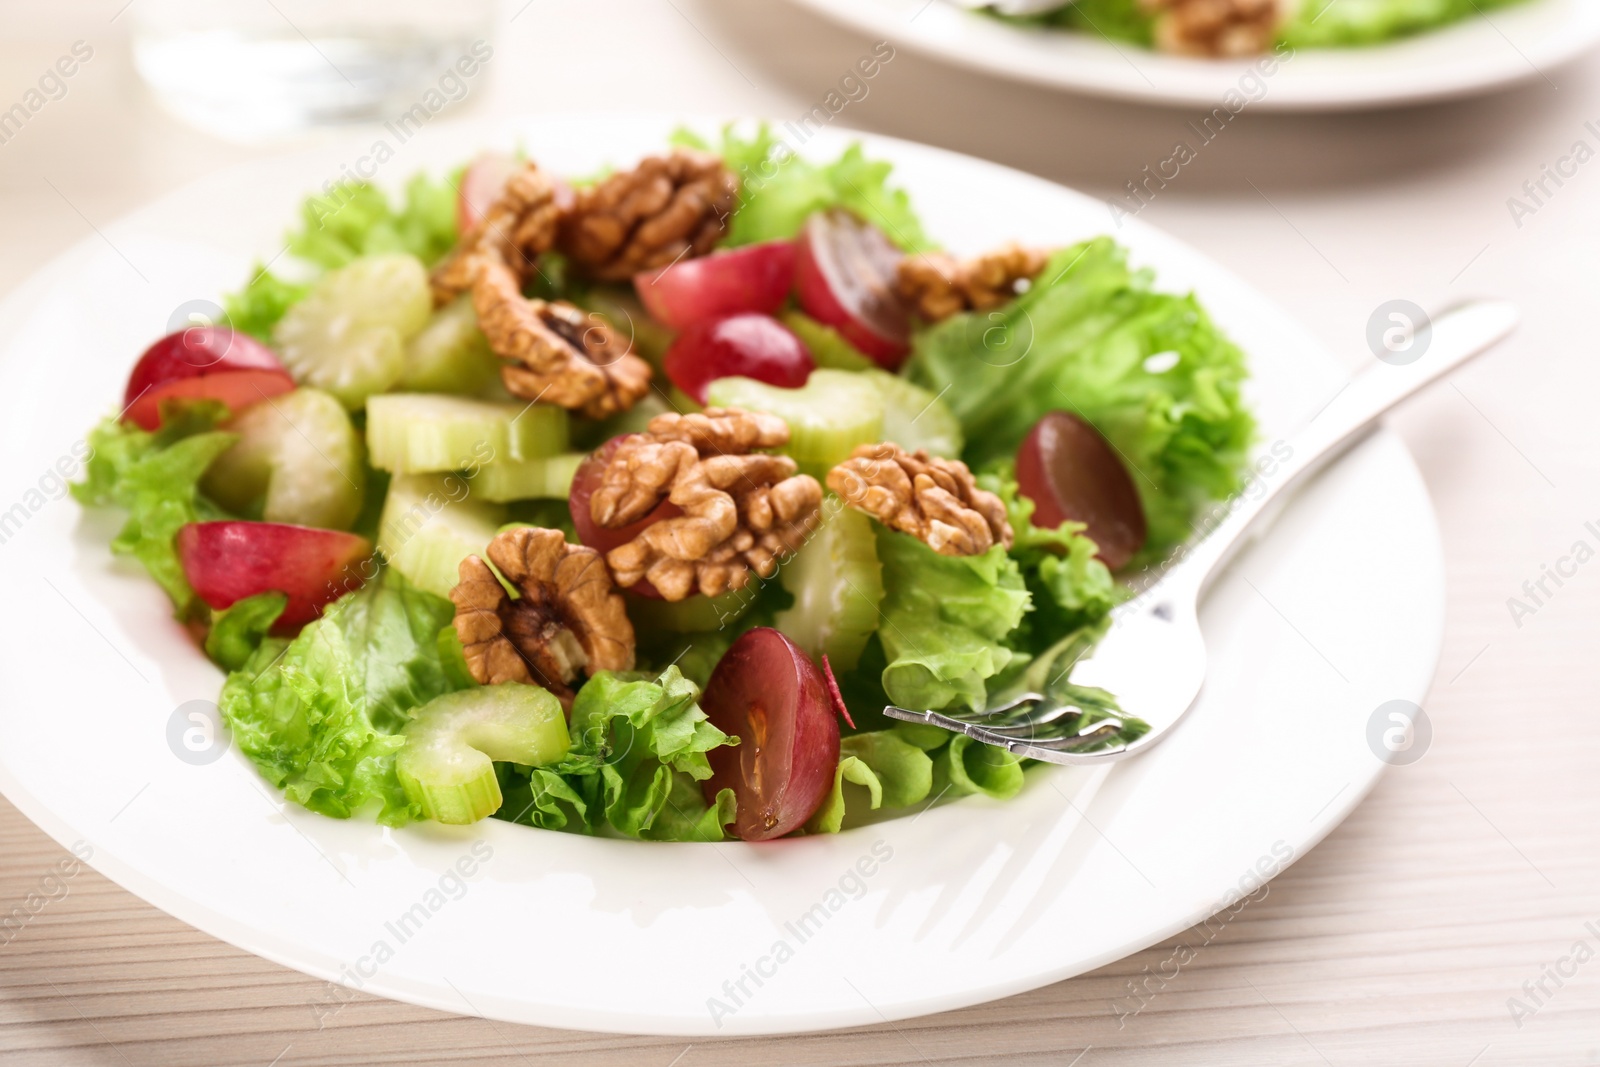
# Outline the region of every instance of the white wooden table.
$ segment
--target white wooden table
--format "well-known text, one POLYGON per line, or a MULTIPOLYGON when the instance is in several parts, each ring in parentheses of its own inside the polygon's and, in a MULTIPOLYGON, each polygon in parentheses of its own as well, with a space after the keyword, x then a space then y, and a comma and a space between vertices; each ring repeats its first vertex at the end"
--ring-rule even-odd
MULTIPOLYGON (((1289 307, 1357 368, 1369 314, 1394 297, 1436 307, 1471 293, 1510 296, 1524 305, 1528 324, 1511 344, 1407 409, 1396 421, 1421 463, 1440 513, 1452 601, 1443 660, 1427 709, 1436 735, 1421 762, 1393 770, 1347 824, 1271 884, 1269 895, 1210 937, 1202 928, 1087 976, 998 1003, 891 1026, 789 1039, 689 1042, 508 1027, 359 996, 320 1029, 310 1005, 321 983, 211 940, 84 869, 0 953, 0 1064, 11 1065, 294 1065, 376 1063, 751 1064, 1023 1063, 1297 1065, 1420 1064, 1449 1066, 1600 1063, 1600 877, 1600 699, 1600 564, 1585 564, 1518 620, 1507 603, 1582 540, 1600 550, 1585 522, 1600 519, 1600 291, 1600 161, 1585 165, 1518 227, 1506 201, 1581 140, 1600 150, 1600 58, 1491 99, 1384 114, 1301 118, 1245 112, 1141 216, 1198 245, 1289 307), (1118 1017, 1134 981, 1150 991, 1139 1014, 1118 1017), (1198 951, 1181 968, 1170 963, 1180 942, 1198 951)), ((497 38, 492 78, 457 109, 461 115, 627 107, 799 117, 873 44, 773 0, 531 0, 497 38)), ((67 88, 0 148, 0 291, 94 229, 177 183, 265 151, 226 145, 183 127, 157 110, 131 71, 116 0, 0 4, 0 106, 8 106, 79 39, 95 49, 67 88)), ((902 50, 837 121, 989 157, 1107 197, 1170 153, 1192 115, 1056 96, 939 66, 902 50)), ((22 902, 67 854, 0 801, 0 913, 22 902)))

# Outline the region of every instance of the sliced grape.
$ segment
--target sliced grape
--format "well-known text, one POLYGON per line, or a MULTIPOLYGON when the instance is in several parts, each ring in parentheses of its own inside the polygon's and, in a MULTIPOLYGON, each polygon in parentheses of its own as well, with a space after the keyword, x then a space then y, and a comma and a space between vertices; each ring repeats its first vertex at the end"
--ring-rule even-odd
POLYGON ((275 328, 274 340, 284 364, 298 382, 328 391, 352 411, 363 407, 368 396, 390 389, 401 377, 406 367, 404 342, 427 324, 432 302, 425 267, 410 255, 386 255, 360 259, 319 279, 305 298, 291 307, 275 328))
POLYGON ((701 785, 709 804, 725 788, 735 791, 738 816, 732 831, 744 841, 759 841, 779 837, 803 826, 831 790, 841 749, 837 719, 820 670, 795 644, 774 628, 756 627, 738 638, 715 668, 700 702, 712 724, 740 739, 739 746, 716 748, 707 754, 714 774, 701 785))
POLYGON ((780 567, 781 584, 795 597, 793 606, 777 614, 774 625, 813 658, 825 656, 842 670, 854 669, 870 636, 878 629, 885 590, 872 521, 866 514, 842 506, 836 497, 827 498, 822 525, 800 552, 780 567))
POLYGON ((458 582, 460 562, 468 556, 483 553, 506 518, 504 508, 471 498, 470 482, 457 474, 397 476, 391 480, 379 526, 378 546, 390 564, 416 586, 445 597, 458 582))
POLYGON ((1113 571, 1126 565, 1142 548, 1147 538, 1147 523, 1140 497, 1126 466, 1111 445, 1086 421, 1066 411, 1054 411, 1039 419, 1017 452, 1016 471, 1020 491, 1037 505, 1031 520, 1035 526, 1052 529, 1067 521, 1085 523, 1085 535, 1095 542, 1100 557, 1113 571))
POLYGON ((396 473, 415 473, 470 469, 496 462, 545 458, 569 450, 569 423, 567 411, 554 405, 495 402, 435 394, 388 394, 371 398, 367 416, 367 437, 373 466, 396 473))
POLYGON ((675 633, 711 633, 737 622, 756 601, 754 588, 731 591, 716 597, 693 595, 675 603, 645 596, 630 596, 626 598, 628 613, 642 637, 656 632, 675 633))
POLYGON ((226 327, 205 325, 187 328, 167 335, 150 346, 135 365, 125 389, 123 419, 151 432, 160 426, 162 401, 178 398, 216 399, 236 413, 264 399, 292 391, 295 385, 276 355, 254 338, 226 327))
POLYGON ((774 241, 718 252, 702 257, 679 260, 659 270, 642 272, 634 277, 634 290, 654 318, 670 328, 682 330, 699 321, 737 312, 759 312, 770 316, 782 306, 794 285, 795 247, 792 241, 774 241))
POLYGON ((493 763, 498 761, 538 767, 561 759, 571 747, 562 706, 555 696, 541 687, 515 682, 445 694, 420 707, 402 732, 406 742, 396 758, 396 773, 409 799, 420 806, 427 818, 449 825, 470 824, 495 813, 503 802, 493 763))
POLYGON ((878 387, 859 373, 820 369, 813 372, 804 387, 796 389, 779 388, 745 378, 723 378, 712 383, 706 392, 710 406, 733 407, 776 414, 789 424, 792 439, 783 451, 795 459, 803 471, 819 477, 848 457, 855 446, 883 439, 884 403, 878 387))
POLYGON ((215 460, 204 476, 201 487, 209 497, 236 514, 269 522, 347 530, 354 522, 362 506, 365 474, 360 440, 344 407, 332 395, 315 389, 301 388, 248 407, 226 427, 240 437, 237 443, 215 460))
POLYGON ((209 606, 221 611, 241 600, 267 592, 283 592, 288 599, 273 628, 278 633, 292 632, 320 615, 324 606, 361 585, 371 570, 357 566, 371 555, 372 545, 364 538, 351 533, 280 523, 224 520, 187 524, 179 530, 176 545, 184 573, 197 595, 209 606))
POLYGON ((485 465, 472 477, 471 486, 475 496, 491 502, 507 502, 532 499, 567 499, 575 473, 588 457, 583 453, 564 453, 542 459, 497 461, 485 465))
POLYGON ((865 373, 865 377, 878 389, 884 401, 883 439, 899 444, 908 451, 926 449, 931 455, 957 459, 964 445, 964 435, 959 421, 941 396, 885 371, 873 370, 865 373))
POLYGON ((840 207, 814 213, 808 218, 799 240, 796 267, 796 293, 801 309, 821 323, 835 329, 857 349, 891 371, 897 369, 909 351, 910 325, 906 308, 895 292, 894 281, 901 253, 880 230, 840 207))
POLYGON ((410 392, 480 395, 498 381, 500 364, 481 331, 469 296, 463 296, 434 313, 422 329, 406 342, 404 371, 394 388, 410 392))
POLYGON ((524 162, 509 154, 484 151, 465 168, 458 190, 456 218, 458 233, 464 234, 480 223, 489 209, 501 196, 509 179, 526 166, 524 162))
POLYGON ((803 387, 816 364, 797 336, 772 316, 756 313, 741 313, 695 322, 678 335, 664 357, 663 368, 671 383, 700 404, 706 403, 706 387, 715 379, 738 376, 785 388, 803 387))

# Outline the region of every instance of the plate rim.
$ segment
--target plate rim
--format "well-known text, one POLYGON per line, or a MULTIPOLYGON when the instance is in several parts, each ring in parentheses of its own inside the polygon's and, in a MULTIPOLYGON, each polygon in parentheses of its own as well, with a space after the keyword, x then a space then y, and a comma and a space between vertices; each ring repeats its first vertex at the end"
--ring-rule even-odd
MULTIPOLYGON (((850 1016, 824 1017, 811 1012, 798 1019, 773 1012, 737 1029, 738 1034, 779 1034, 831 1030, 920 1016, 1002 998, 1075 976, 1160 942, 1217 912, 1216 904, 1203 906, 1144 938, 1144 946, 1109 950, 1087 961, 1079 959, 1048 972, 960 990, 919 1002, 863 1009, 850 1016)), ((276 943, 272 937, 161 884, 118 856, 100 853, 84 861, 138 897, 213 937, 292 969, 333 983, 339 976, 333 967, 320 967, 276 943)), ((1427 522, 1428 559, 1422 561, 1437 571, 1438 603, 1429 606, 1430 641, 1408 661, 1416 664, 1416 691, 1401 694, 1421 703, 1437 672, 1445 628, 1443 554, 1437 516, 1414 458, 1395 434, 1382 429, 1356 451, 1382 448, 1394 453, 1398 474, 1412 483, 1427 522)), ((518 1002, 522 1010, 486 1011, 487 1017, 518 1023, 631 1034, 714 1035, 700 1019, 650 1018, 642 1027, 612 1014, 574 1021, 570 1008, 562 1018, 527 1010, 528 1002, 518 1002)), ((46 290, 80 258, 99 250, 99 238, 90 234, 57 256, 0 300, 0 341, 9 344, 15 332, 10 323, 28 320, 23 302, 46 290)), ((0 755, 0 792, 63 847, 88 838, 22 786, 0 755)), ((1301 837, 1305 846, 1284 869, 1315 847, 1355 809, 1376 784, 1386 767, 1377 763, 1354 789, 1324 810, 1301 837)), ((838 128, 836 137, 899 145, 993 169, 1084 199, 1093 199, 1068 186, 974 156, 870 132, 838 128)), ((1316 358, 1326 365, 1336 365, 1323 346, 1275 301, 1195 247, 1139 220, 1132 224, 1207 262, 1313 342, 1316 358)), ((466 1014, 441 991, 419 988, 382 971, 361 990, 453 1014, 466 1014)), ((157 210, 164 202, 182 200, 190 186, 215 181, 234 171, 246 172, 274 160, 319 154, 325 149, 315 148, 232 165, 143 204, 104 227, 111 232, 144 212, 157 210)), ((565 112, 558 116, 521 116, 451 123, 455 128, 478 128, 491 136, 580 117, 565 112)), ((672 115, 671 120, 697 124, 728 121, 726 116, 672 115)), ((663 846, 669 848, 738 849, 738 841, 720 844, 663 846)), ((632 112, 634 118, 655 117, 632 112)))
MULTIPOLYGON (((978 73, 1055 90, 1127 103, 1173 107, 1219 104, 1224 92, 1158 81, 1147 84, 1130 79, 1108 81, 1074 73, 1068 54, 1053 57, 1060 69, 1044 69, 1031 63, 1011 64, 980 49, 964 48, 923 31, 910 31, 884 12, 886 0, 791 0, 844 28, 884 35, 922 55, 978 73)), ((1499 70, 1487 75, 1459 66, 1433 83, 1382 85, 1351 78, 1340 95, 1316 91, 1316 86, 1274 80, 1276 90, 1248 103, 1251 110, 1282 113, 1329 113, 1374 111, 1488 95, 1545 76, 1547 71, 1569 65, 1600 45, 1600 19, 1592 19, 1585 33, 1551 34, 1538 57, 1505 62, 1499 70)), ((1161 69, 1243 77, 1258 60, 1204 60, 1140 51, 1161 69)), ((1057 43, 1045 35, 1064 31, 1034 31, 1012 26, 1019 54, 1043 61, 1057 43)), ((1434 33, 1447 33, 1461 27, 1449 25, 1424 34, 1361 48, 1363 55, 1384 48, 1401 49, 1434 33)), ((1069 47, 1085 46, 1110 53, 1122 51, 1109 43, 1074 34, 1069 47)), ((1337 49, 1306 50, 1320 57, 1338 53, 1337 49)), ((951 10, 948 16, 978 19, 973 13, 951 10)), ((928 4, 944 5, 948 0, 927 0, 928 4)))

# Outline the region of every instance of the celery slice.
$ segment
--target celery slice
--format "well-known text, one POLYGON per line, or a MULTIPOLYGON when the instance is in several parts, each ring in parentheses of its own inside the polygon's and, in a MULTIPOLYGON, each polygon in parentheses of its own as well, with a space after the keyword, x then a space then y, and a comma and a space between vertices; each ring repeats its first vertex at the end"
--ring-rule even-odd
POLYGON ((864 513, 844 507, 837 497, 826 498, 822 526, 796 556, 781 567, 780 578, 785 589, 795 597, 793 606, 778 613, 774 625, 813 658, 825 654, 837 670, 855 669, 870 636, 878 629, 885 590, 872 521, 864 513))
POLYGON ((391 481, 379 525, 378 546, 390 564, 415 585, 437 595, 448 596, 458 581, 460 562, 468 556, 483 553, 505 519, 504 508, 471 497, 471 482, 457 474, 397 476, 391 481))
POLYGON ((862 371, 878 367, 877 363, 862 353, 834 329, 823 324, 800 311, 791 309, 781 313, 779 318, 806 345, 818 367, 854 371, 862 371))
POLYGON ((566 410, 552 405, 515 402, 503 403, 436 394, 389 394, 371 397, 368 404, 367 438, 373 466, 399 474, 473 469, 495 462, 535 459, 559 454, 569 449, 569 419, 566 410))
POLYGON ((827 369, 814 370, 804 387, 789 390, 739 376, 714 380, 707 389, 708 406, 740 408, 774 414, 788 422, 792 438, 783 451, 794 458, 803 472, 822 478, 836 464, 848 458, 857 445, 881 440, 885 406, 880 390, 861 373, 827 369))
POLYGON ((403 254, 361 258, 318 279, 304 299, 290 307, 274 329, 274 342, 284 363, 297 382, 330 392, 351 411, 361 409, 369 396, 393 387, 405 370, 404 342, 426 324, 432 307, 426 269, 417 258, 403 254))
POLYGON ((226 427, 240 439, 212 463, 200 484, 209 497, 235 514, 267 521, 348 530, 361 510, 366 474, 360 439, 343 405, 329 393, 307 387, 248 406, 226 427))
POLYGON ((407 392, 481 395, 498 381, 500 364, 479 328, 470 297, 464 295, 434 313, 420 332, 406 341, 403 373, 395 388, 407 392))
POLYGON ((503 803, 493 764, 496 760, 534 767, 556 762, 568 753, 570 742, 563 711, 557 697, 542 688, 517 682, 445 694, 422 706, 403 730, 405 743, 396 760, 396 773, 409 798, 421 807, 426 817, 444 824, 470 824, 495 813, 503 803))
POLYGON ((696 595, 674 602, 643 597, 629 597, 628 613, 642 636, 655 632, 678 633, 711 633, 737 622, 753 605, 759 593, 756 588, 748 587, 742 590, 733 590, 716 597, 696 595))
POLYGON ((931 455, 958 459, 965 443, 960 423, 942 397, 907 380, 883 370, 869 370, 862 375, 877 388, 884 402, 883 439, 898 444, 910 453, 925 448, 931 455))
POLYGON ((575 472, 588 456, 583 453, 565 453, 541 459, 498 461, 484 465, 471 479, 471 489, 476 496, 489 502, 507 502, 532 499, 567 499, 575 472))

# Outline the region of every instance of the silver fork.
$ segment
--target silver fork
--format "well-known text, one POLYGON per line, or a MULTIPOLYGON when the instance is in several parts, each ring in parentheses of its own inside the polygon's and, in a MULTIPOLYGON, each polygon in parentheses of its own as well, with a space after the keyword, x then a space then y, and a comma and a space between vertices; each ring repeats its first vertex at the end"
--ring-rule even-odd
POLYGON ((1374 432, 1381 417, 1393 407, 1497 344, 1514 330, 1520 317, 1515 305, 1501 301, 1482 301, 1459 306, 1419 329, 1408 347, 1353 378, 1288 444, 1289 455, 1258 497, 1235 497, 1228 513, 1208 536, 1191 544, 1153 585, 1112 612, 1110 630, 1084 657, 1081 645, 1050 652, 1029 670, 1029 688, 984 711, 914 711, 892 706, 883 709, 889 717, 941 727, 1026 757, 1062 764, 1085 765, 1118 761, 1152 746, 1168 735, 1195 703, 1206 675, 1206 653, 1197 613, 1200 599, 1233 556, 1267 528, 1264 518, 1292 490, 1374 432), (1122 740, 1124 715, 1149 725, 1148 731, 1132 740, 1122 740), (1121 716, 1100 706, 1096 698, 1113 695, 1121 716))

